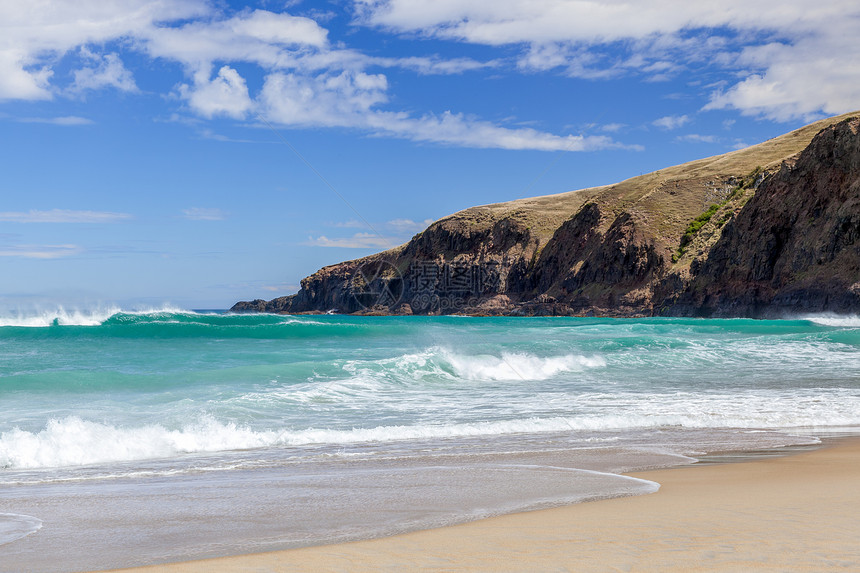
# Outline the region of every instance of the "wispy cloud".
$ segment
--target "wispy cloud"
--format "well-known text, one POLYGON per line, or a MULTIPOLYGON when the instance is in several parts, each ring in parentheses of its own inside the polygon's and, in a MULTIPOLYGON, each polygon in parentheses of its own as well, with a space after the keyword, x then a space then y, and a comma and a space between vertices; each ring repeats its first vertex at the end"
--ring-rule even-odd
POLYGON ((82 117, 76 116, 65 116, 61 117, 51 117, 47 118, 37 117, 25 117, 17 118, 16 121, 23 123, 38 123, 62 126, 79 126, 90 125, 94 123, 92 120, 82 117))
POLYGON ((123 213, 80 210, 72 210, 54 209, 45 211, 33 210, 26 212, 0 212, 0 221, 22 223, 112 223, 133 218, 130 214, 123 213))
POLYGON ((206 221, 219 221, 223 220, 227 217, 224 212, 217 208, 211 208, 194 207, 182 210, 184 218, 191 220, 206 221))
POLYGON ((374 233, 356 233, 350 237, 342 238, 330 238, 324 235, 317 237, 309 237, 307 241, 303 244, 307 246, 328 247, 359 249, 387 249, 403 243, 396 238, 381 236, 374 233))
POLYGON ((600 130, 607 132, 614 133, 619 131, 626 127, 626 124, 620 123, 611 123, 600 126, 600 130))
POLYGON ((685 135, 677 136, 676 141, 695 143, 717 143, 721 140, 719 137, 712 135, 690 134, 685 135))
MULTIPOLYGON (((404 218, 399 218, 380 223, 373 223, 373 231, 356 233, 348 237, 331 237, 323 234, 317 237, 310 237, 304 244, 308 246, 352 248, 390 248, 405 243, 415 234, 425 229, 434 222, 433 218, 420 221, 404 218)), ((359 228, 368 229, 368 223, 353 219, 348 221, 332 223, 329 225, 337 228, 352 229, 359 228)))
POLYGON ((346 71, 336 75, 324 74, 312 77, 296 74, 274 73, 267 77, 260 97, 261 113, 273 123, 296 127, 347 127, 365 130, 377 135, 465 147, 507 149, 511 150, 582 151, 624 147, 606 136, 560 135, 525 127, 506 127, 474 117, 448 111, 438 114, 411 115, 404 112, 390 112, 378 108, 388 100, 388 83, 385 75, 346 71))
POLYGON ((676 116, 665 116, 653 121, 652 125, 668 130, 674 130, 690 122, 690 118, 686 115, 678 115, 676 116))
POLYGON ((404 233, 416 233, 422 231, 435 221, 432 219, 427 219, 417 222, 410 219, 401 218, 388 221, 385 226, 397 232, 404 233))
POLYGON ((713 95, 705 109, 737 109, 744 113, 779 120, 845 112, 856 108, 860 99, 860 44, 855 40, 860 26, 860 7, 855 0, 830 0, 812 5, 805 0, 782 0, 777 11, 773 3, 724 0, 716 10, 712 4, 680 0, 627 2, 544 0, 537 4, 529 0, 473 0, 469 2, 436 2, 429 8, 425 0, 355 0, 361 23, 394 32, 492 46, 523 46, 519 61, 520 68, 535 70, 558 69, 571 76, 599 79, 639 73, 655 81, 678 75, 690 66, 712 65, 732 72, 742 79, 713 95))
POLYGON ((260 287, 263 290, 270 292, 290 292, 290 293, 298 291, 300 289, 300 285, 287 283, 280 283, 282 284, 270 285, 264 285, 260 287))
POLYGON ((0 247, 0 257, 14 257, 34 259, 54 259, 76 255, 83 252, 82 248, 73 244, 62 244, 60 245, 17 245, 0 247))

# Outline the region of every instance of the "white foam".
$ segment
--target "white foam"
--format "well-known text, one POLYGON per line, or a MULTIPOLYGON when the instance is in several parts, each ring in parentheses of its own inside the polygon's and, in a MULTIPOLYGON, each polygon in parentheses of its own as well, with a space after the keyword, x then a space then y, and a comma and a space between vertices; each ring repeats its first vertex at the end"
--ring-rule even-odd
POLYGON ((812 315, 801 317, 802 319, 826 326, 850 328, 860 328, 860 316, 854 315, 831 315, 812 315))
POLYGON ((139 460, 170 457, 180 453, 209 452, 255 448, 278 443, 276 432, 258 432, 230 423, 221 423, 208 416, 177 430, 171 430, 156 424, 132 428, 124 428, 85 420, 72 416, 61 420, 51 419, 40 432, 27 432, 17 428, 0 434, 0 467, 15 468, 35 468, 76 466, 110 462, 139 460))
POLYGON ((486 354, 480 355, 465 355, 440 347, 432 347, 422 352, 406 354, 400 356, 372 361, 347 361, 342 368, 354 377, 375 377, 386 374, 407 382, 419 380, 429 377, 452 380, 489 381, 545 380, 566 372, 577 372, 605 366, 607 362, 600 356, 591 357, 574 354, 543 356, 527 353, 502 352, 499 356, 486 354))
POLYGON ((6 316, 0 316, 0 327, 8 326, 15 327, 47 327, 55 325, 68 326, 99 326, 111 317, 117 314, 148 315, 166 313, 175 313, 196 314, 192 312, 169 306, 157 308, 126 310, 116 306, 110 306, 85 309, 69 309, 59 306, 51 309, 42 309, 20 310, 6 313, 6 316))
POLYGON ((6 513, 0 513, 0 545, 6 544, 22 538, 39 530, 42 526, 42 520, 37 518, 25 515, 6 513))
POLYGON ((589 368, 603 367, 607 364, 602 357, 588 357, 574 354, 546 357, 542 357, 526 353, 513 353, 505 352, 499 357, 490 355, 468 356, 445 352, 444 358, 450 363, 458 377, 469 380, 546 380, 561 373, 582 371, 589 368))
MULTIPOLYGON (((674 427, 679 428, 764 428, 777 429, 860 426, 860 394, 849 390, 837 391, 824 398, 820 390, 810 389, 806 392, 787 395, 772 392, 708 394, 682 393, 670 394, 579 394, 571 407, 560 405, 565 414, 537 413, 536 408, 549 406, 546 402, 522 403, 519 412, 509 412, 509 419, 425 422, 357 427, 281 427, 253 428, 204 416, 179 428, 168 428, 158 424, 124 427, 90 421, 73 416, 49 421, 42 431, 30 432, 16 428, 0 433, 0 467, 19 469, 75 466, 171 457, 186 453, 230 451, 269 447, 360 443, 493 436, 527 433, 565 432, 576 430, 600 431, 674 427)), ((455 408, 457 404, 441 405, 421 412, 430 416, 455 408)), ((365 400, 355 406, 362 411, 374 405, 365 400)), ((416 397, 413 408, 423 401, 416 397)))

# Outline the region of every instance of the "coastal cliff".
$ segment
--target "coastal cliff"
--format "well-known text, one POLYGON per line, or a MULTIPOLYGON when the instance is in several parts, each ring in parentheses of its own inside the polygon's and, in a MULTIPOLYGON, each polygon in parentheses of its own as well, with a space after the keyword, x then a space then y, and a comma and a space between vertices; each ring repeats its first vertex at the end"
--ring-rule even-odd
POLYGON ((646 174, 616 184, 554 195, 470 208, 437 221, 404 245, 363 258, 328 266, 302 280, 299 293, 266 301, 238 302, 233 312, 410 314, 569 315, 616 316, 683 315, 706 316, 775 316, 799 312, 860 312, 860 118, 847 114, 815 123, 756 146, 646 174))

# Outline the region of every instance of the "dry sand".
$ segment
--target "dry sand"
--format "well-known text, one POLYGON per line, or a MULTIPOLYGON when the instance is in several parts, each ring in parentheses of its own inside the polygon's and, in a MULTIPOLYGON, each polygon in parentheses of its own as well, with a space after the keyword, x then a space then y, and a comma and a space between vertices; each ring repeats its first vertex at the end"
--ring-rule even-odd
POLYGON ((137 573, 182 573, 316 571, 634 571, 860 571, 860 439, 847 439, 825 448, 790 456, 723 465, 704 465, 632 474, 662 484, 658 494, 598 501, 560 508, 502 516, 461 525, 374 540, 131 569, 137 573))

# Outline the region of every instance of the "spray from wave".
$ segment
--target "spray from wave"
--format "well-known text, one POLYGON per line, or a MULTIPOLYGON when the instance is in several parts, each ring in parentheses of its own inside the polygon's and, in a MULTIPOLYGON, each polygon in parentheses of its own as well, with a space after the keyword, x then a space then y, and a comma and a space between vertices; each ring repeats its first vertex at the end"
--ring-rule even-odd
POLYGON ((807 320, 816 324, 824 326, 847 328, 860 328, 860 316, 854 315, 838 315, 827 314, 823 315, 809 315, 801 317, 801 319, 807 320))
POLYGON ((343 370, 349 373, 352 379, 369 380, 391 379, 401 381, 408 384, 433 379, 454 381, 541 381, 566 373, 580 372, 605 366, 606 362, 602 357, 571 354, 544 356, 526 352, 503 352, 499 355, 481 354, 463 354, 447 348, 435 346, 421 352, 404 354, 396 357, 374 360, 350 360, 343 365, 343 370))
POLYGON ((119 315, 145 316, 149 315, 170 314, 197 314, 192 311, 166 305, 158 308, 150 308, 125 310, 117 306, 108 306, 85 309, 67 309, 62 306, 46 309, 42 308, 7 311, 0 318, 0 327, 30 327, 34 328, 56 326, 100 326, 113 317, 119 315))

